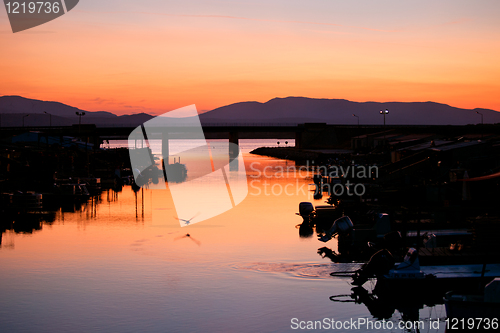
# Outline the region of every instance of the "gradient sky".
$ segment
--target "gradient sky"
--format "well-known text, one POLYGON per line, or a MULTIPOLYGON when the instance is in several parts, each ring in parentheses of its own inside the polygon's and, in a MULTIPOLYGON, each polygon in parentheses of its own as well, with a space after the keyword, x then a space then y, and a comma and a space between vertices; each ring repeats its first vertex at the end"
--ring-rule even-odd
POLYGON ((0 8, 0 95, 18 95, 37 99, 58 101, 87 110, 104 110, 122 114, 141 112, 159 113, 195 103, 200 111, 242 101, 266 101, 275 97, 298 96, 347 99, 355 101, 433 101, 465 108, 489 108, 500 111, 500 0, 403 1, 399 0, 341 0, 294 1, 290 0, 225 1, 107 0, 81 0, 76 8, 56 20, 16 34, 12 34, 4 5, 0 8))

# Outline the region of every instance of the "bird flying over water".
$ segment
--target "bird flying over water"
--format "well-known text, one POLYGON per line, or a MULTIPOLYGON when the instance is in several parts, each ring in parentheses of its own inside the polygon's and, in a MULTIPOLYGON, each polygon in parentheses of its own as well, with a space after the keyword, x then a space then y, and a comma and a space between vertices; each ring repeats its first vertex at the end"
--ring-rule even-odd
POLYGON ((199 215, 200 214, 198 211, 198 213, 189 219, 188 220, 184 219, 180 219, 176 217, 175 218, 180 221, 184 222, 185 225, 189 225, 193 219, 199 215))

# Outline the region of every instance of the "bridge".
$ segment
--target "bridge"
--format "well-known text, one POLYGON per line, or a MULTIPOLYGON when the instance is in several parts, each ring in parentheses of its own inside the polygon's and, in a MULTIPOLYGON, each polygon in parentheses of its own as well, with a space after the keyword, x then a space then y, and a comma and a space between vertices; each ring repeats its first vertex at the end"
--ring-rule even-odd
MULTIPOLYGON (((233 123, 215 124, 203 124, 202 129, 206 139, 228 139, 230 143, 238 144, 240 139, 295 139, 295 148, 314 149, 327 149, 351 141, 351 138, 372 133, 378 133, 394 131, 401 133, 433 133, 453 136, 468 133, 481 133, 485 131, 500 133, 500 125, 478 125, 456 126, 430 125, 357 125, 330 125, 323 123, 289 124, 283 123, 253 123, 249 124, 233 123)), ((0 127, 0 139, 32 131, 36 131, 47 137, 52 136, 61 137, 66 136, 79 137, 84 141, 94 144, 95 149, 101 145, 104 140, 127 140, 137 126, 97 126, 93 124, 78 124, 70 126, 41 126, 19 127, 0 127)), ((168 155, 168 139, 194 139, 192 133, 200 133, 199 128, 195 129, 188 126, 155 127, 148 127, 149 139, 162 139, 162 151, 168 155)), ((138 136, 135 140, 139 141, 143 138, 138 136)))

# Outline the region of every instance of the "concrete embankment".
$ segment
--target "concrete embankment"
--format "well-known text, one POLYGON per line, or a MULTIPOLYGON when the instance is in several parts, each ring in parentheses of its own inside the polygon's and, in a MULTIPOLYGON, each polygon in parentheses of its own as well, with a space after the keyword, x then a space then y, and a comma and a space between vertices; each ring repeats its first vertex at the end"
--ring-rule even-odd
POLYGON ((294 148, 278 147, 261 147, 251 151, 250 153, 263 156, 267 156, 282 159, 286 159, 295 161, 316 160, 320 159, 325 157, 326 155, 320 152, 306 151, 294 148))

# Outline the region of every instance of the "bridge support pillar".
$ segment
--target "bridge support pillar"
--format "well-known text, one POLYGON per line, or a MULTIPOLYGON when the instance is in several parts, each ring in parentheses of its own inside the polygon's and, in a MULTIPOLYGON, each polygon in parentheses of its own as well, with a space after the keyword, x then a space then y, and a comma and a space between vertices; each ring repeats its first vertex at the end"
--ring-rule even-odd
POLYGON ((163 132, 162 135, 162 151, 163 163, 165 167, 169 165, 169 147, 168 132, 163 132))
POLYGON ((92 140, 93 146, 94 144, 93 148, 94 152, 97 151, 104 142, 98 135, 94 135, 92 140))
POLYGON ((229 144, 230 142, 229 149, 229 155, 231 159, 235 158, 238 156, 239 146, 238 148, 239 142, 239 132, 230 132, 229 135, 229 144), (231 145, 231 143, 233 144, 235 145, 231 145))
POLYGON ((295 148, 301 149, 302 147, 302 132, 296 132, 295 135, 295 148))

